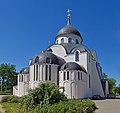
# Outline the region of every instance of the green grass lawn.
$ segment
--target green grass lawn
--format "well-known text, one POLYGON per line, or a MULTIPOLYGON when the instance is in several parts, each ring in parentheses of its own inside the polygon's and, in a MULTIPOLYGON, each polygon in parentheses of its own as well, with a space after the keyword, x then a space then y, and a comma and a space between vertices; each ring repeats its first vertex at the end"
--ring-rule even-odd
MULTIPOLYGON (((28 113, 49 113, 47 112, 52 113, 64 113, 66 110, 66 113, 73 113, 74 110, 74 113, 93 113, 93 112, 95 109, 96 108, 94 102, 93 102, 90 100, 71 100, 67 102, 60 102, 56 104, 50 105, 45 105, 42 107, 37 107, 31 111, 32 110, 25 112, 28 113), (86 111, 88 112, 85 112, 86 111)), ((3 103, 0 103, 0 104, 5 111, 5 113, 25 113, 22 107, 21 108, 19 103, 1 102, 3 103)))
POLYGON ((4 110, 5 108, 5 113, 24 113, 23 109, 21 108, 20 107, 19 103, 11 103, 3 102, 5 103, 0 103, 2 106, 4 110))

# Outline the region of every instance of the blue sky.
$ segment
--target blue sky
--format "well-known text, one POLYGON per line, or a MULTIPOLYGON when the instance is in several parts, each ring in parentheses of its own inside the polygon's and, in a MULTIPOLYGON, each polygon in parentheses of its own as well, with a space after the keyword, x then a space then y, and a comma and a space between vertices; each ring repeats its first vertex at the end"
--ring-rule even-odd
POLYGON ((115 78, 117 81, 117 83, 120 83, 120 26, 120 0, 63 0, 1 0, 0 3, 0 63, 10 63, 15 64, 18 72, 22 68, 28 66, 28 62, 30 58, 34 57, 34 55, 39 53, 43 50, 47 48, 49 42, 54 43, 55 37, 57 33, 61 28, 67 24, 67 14, 66 12, 69 7, 72 10, 71 15, 71 22, 72 26, 73 26, 79 30, 83 38, 83 44, 88 46, 89 48, 97 51, 98 58, 104 72, 109 75, 109 77, 115 78))

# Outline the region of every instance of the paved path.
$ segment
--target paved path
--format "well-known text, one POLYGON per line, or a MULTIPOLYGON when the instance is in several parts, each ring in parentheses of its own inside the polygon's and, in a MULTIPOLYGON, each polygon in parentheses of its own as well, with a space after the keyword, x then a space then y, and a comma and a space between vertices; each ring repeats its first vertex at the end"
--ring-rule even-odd
POLYGON ((92 100, 95 102, 98 109, 94 112, 97 113, 120 113, 120 99, 108 99, 104 100, 92 100))
MULTIPOLYGON (((0 113, 5 113, 4 109, 2 107, 0 103, 0 105, 0 113)), ((0 95, 0 102, 1 102, 2 97, 6 95, 0 95)))

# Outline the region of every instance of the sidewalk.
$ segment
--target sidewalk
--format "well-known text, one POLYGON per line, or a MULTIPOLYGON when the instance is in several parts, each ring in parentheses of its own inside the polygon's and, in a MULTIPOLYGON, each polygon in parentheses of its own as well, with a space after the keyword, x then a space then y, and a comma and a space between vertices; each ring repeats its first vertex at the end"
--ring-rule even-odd
POLYGON ((93 100, 95 103, 98 109, 94 112, 97 113, 120 113, 120 99, 108 99, 104 100, 93 100))

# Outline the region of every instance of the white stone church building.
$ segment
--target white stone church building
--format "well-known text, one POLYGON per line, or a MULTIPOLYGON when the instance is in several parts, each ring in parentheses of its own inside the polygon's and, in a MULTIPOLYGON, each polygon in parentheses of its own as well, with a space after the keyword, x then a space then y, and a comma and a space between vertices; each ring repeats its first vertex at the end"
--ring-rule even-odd
POLYGON ((95 51, 94 50, 90 50, 87 46, 83 45, 83 39, 79 31, 73 27, 70 23, 70 10, 68 10, 68 22, 66 26, 59 30, 59 31, 55 38, 55 44, 51 45, 45 50, 40 54, 35 55, 29 62, 29 66, 27 68, 23 68, 18 75, 18 85, 13 87, 13 95, 22 96, 26 95, 28 90, 36 87, 40 84, 46 81, 50 81, 53 82, 61 87, 61 86, 65 88, 65 95, 69 98, 87 98, 92 97, 95 95, 100 95, 101 97, 105 97, 108 93, 108 84, 104 79, 102 75, 102 72, 100 64, 98 62, 97 56, 95 51))

